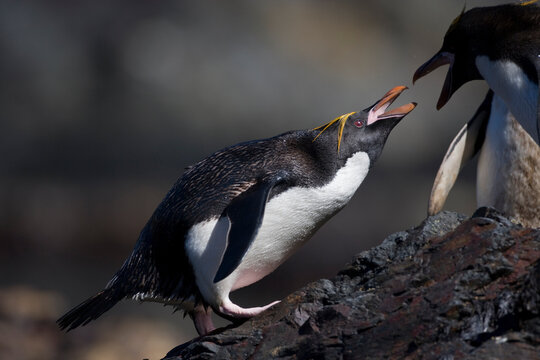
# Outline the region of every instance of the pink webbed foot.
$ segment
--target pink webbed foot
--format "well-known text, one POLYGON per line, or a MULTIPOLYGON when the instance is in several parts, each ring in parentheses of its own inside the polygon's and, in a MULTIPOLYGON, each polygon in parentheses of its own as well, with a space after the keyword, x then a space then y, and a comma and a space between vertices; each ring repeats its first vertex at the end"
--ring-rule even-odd
POLYGON ((207 334, 215 329, 211 316, 212 312, 211 308, 205 309, 203 306, 199 305, 189 314, 193 321, 198 334, 202 336, 207 334))
POLYGON ((280 302, 281 301, 275 301, 269 304, 262 307, 243 308, 233 303, 227 298, 222 304, 219 308, 219 310, 222 314, 230 316, 236 318, 249 318, 257 315, 269 308, 280 302))

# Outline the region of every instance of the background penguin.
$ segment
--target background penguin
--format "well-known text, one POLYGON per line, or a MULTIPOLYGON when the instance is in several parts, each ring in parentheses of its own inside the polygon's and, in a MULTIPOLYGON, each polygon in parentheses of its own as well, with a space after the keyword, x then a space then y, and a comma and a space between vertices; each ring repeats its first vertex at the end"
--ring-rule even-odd
POLYGON ((540 72, 540 8, 530 2, 519 5, 504 5, 489 7, 475 8, 461 14, 453 21, 446 34, 441 49, 415 72, 413 82, 442 65, 449 64, 449 68, 436 109, 442 108, 458 88, 466 82, 477 79, 484 79, 496 95, 500 97, 521 125, 539 145, 539 129, 538 88, 540 72))
POLYGON ((428 210, 431 215, 440 211, 462 165, 480 150, 477 180, 477 205, 495 207, 514 217, 524 225, 540 227, 540 166, 538 92, 540 68, 540 9, 529 2, 521 5, 505 5, 473 9, 462 13, 453 22, 447 32, 441 49, 415 72, 413 82, 442 65, 450 65, 436 109, 445 105, 452 95, 462 84, 475 79, 485 79, 491 90, 473 118, 461 130, 451 144, 444 158, 434 183, 428 210))
POLYGON ((512 216, 525 226, 540 227, 540 149, 514 118, 500 98, 495 97, 491 89, 475 114, 458 133, 451 143, 443 159, 434 182, 428 206, 428 213, 432 215, 441 211, 448 195, 462 167, 477 154, 479 154, 477 169, 477 206, 492 206, 512 216))
POLYGON ((141 232, 133 252, 105 289, 76 307, 58 320, 59 327, 69 330, 85 324, 98 317, 124 298, 165 303, 185 310, 192 318, 198 333, 204 334, 214 329, 210 308, 228 319, 247 318, 258 314, 277 302, 254 308, 242 308, 229 300, 229 292, 253 283, 268 275, 314 234, 317 229, 347 204, 380 154, 392 128, 415 107, 414 102, 389 111, 385 111, 406 87, 398 86, 391 90, 373 106, 362 111, 345 114, 316 129, 292 131, 271 138, 241 143, 219 151, 189 168, 171 189, 141 232))

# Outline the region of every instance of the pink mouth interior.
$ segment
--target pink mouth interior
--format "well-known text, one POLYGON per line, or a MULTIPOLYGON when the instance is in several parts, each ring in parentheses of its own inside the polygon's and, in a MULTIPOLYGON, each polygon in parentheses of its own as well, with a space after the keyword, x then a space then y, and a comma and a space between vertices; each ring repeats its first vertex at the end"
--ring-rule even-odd
POLYGON ((369 125, 381 119, 383 114, 385 114, 386 109, 390 106, 393 101, 393 100, 389 101, 381 106, 376 106, 369 111, 367 123, 369 125))
POLYGON ((388 111, 386 111, 388 108, 399 95, 401 91, 398 93, 394 93, 389 96, 384 97, 381 101, 370 110, 368 117, 367 124, 370 125, 379 120, 397 117, 403 117, 413 110, 417 104, 413 102, 414 103, 409 103, 388 111))
POLYGON ((401 106, 392 110, 386 111, 388 108, 394 101, 407 87, 403 86, 396 86, 385 94, 383 98, 376 104, 371 108, 368 114, 367 125, 373 124, 377 121, 384 119, 398 117, 402 117, 406 115, 416 107, 416 103, 409 103, 401 106))

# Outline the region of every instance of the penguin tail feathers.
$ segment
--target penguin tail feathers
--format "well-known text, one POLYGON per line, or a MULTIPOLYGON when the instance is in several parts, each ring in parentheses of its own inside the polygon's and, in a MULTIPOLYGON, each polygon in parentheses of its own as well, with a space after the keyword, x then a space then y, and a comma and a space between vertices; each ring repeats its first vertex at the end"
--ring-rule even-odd
POLYGON ((114 288, 107 288, 91 297, 71 310, 56 321, 61 330, 69 331, 78 327, 83 326, 96 319, 109 310, 117 303, 125 297, 123 293, 114 288))

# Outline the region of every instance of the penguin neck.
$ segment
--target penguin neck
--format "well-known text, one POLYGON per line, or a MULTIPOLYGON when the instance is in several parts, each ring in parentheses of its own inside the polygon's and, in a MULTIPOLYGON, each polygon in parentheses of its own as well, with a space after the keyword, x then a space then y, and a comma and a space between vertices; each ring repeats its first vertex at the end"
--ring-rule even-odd
POLYGON ((514 62, 510 60, 492 60, 487 56, 477 56, 475 62, 480 73, 497 96, 501 98, 521 125, 534 140, 538 143, 539 142, 537 130, 538 84, 530 80, 523 70, 514 62))
POLYGON ((369 157, 367 153, 362 151, 358 151, 348 158, 345 163, 337 172, 333 179, 327 186, 330 186, 336 193, 347 194, 342 198, 343 206, 347 203, 363 181, 372 165, 369 157))

